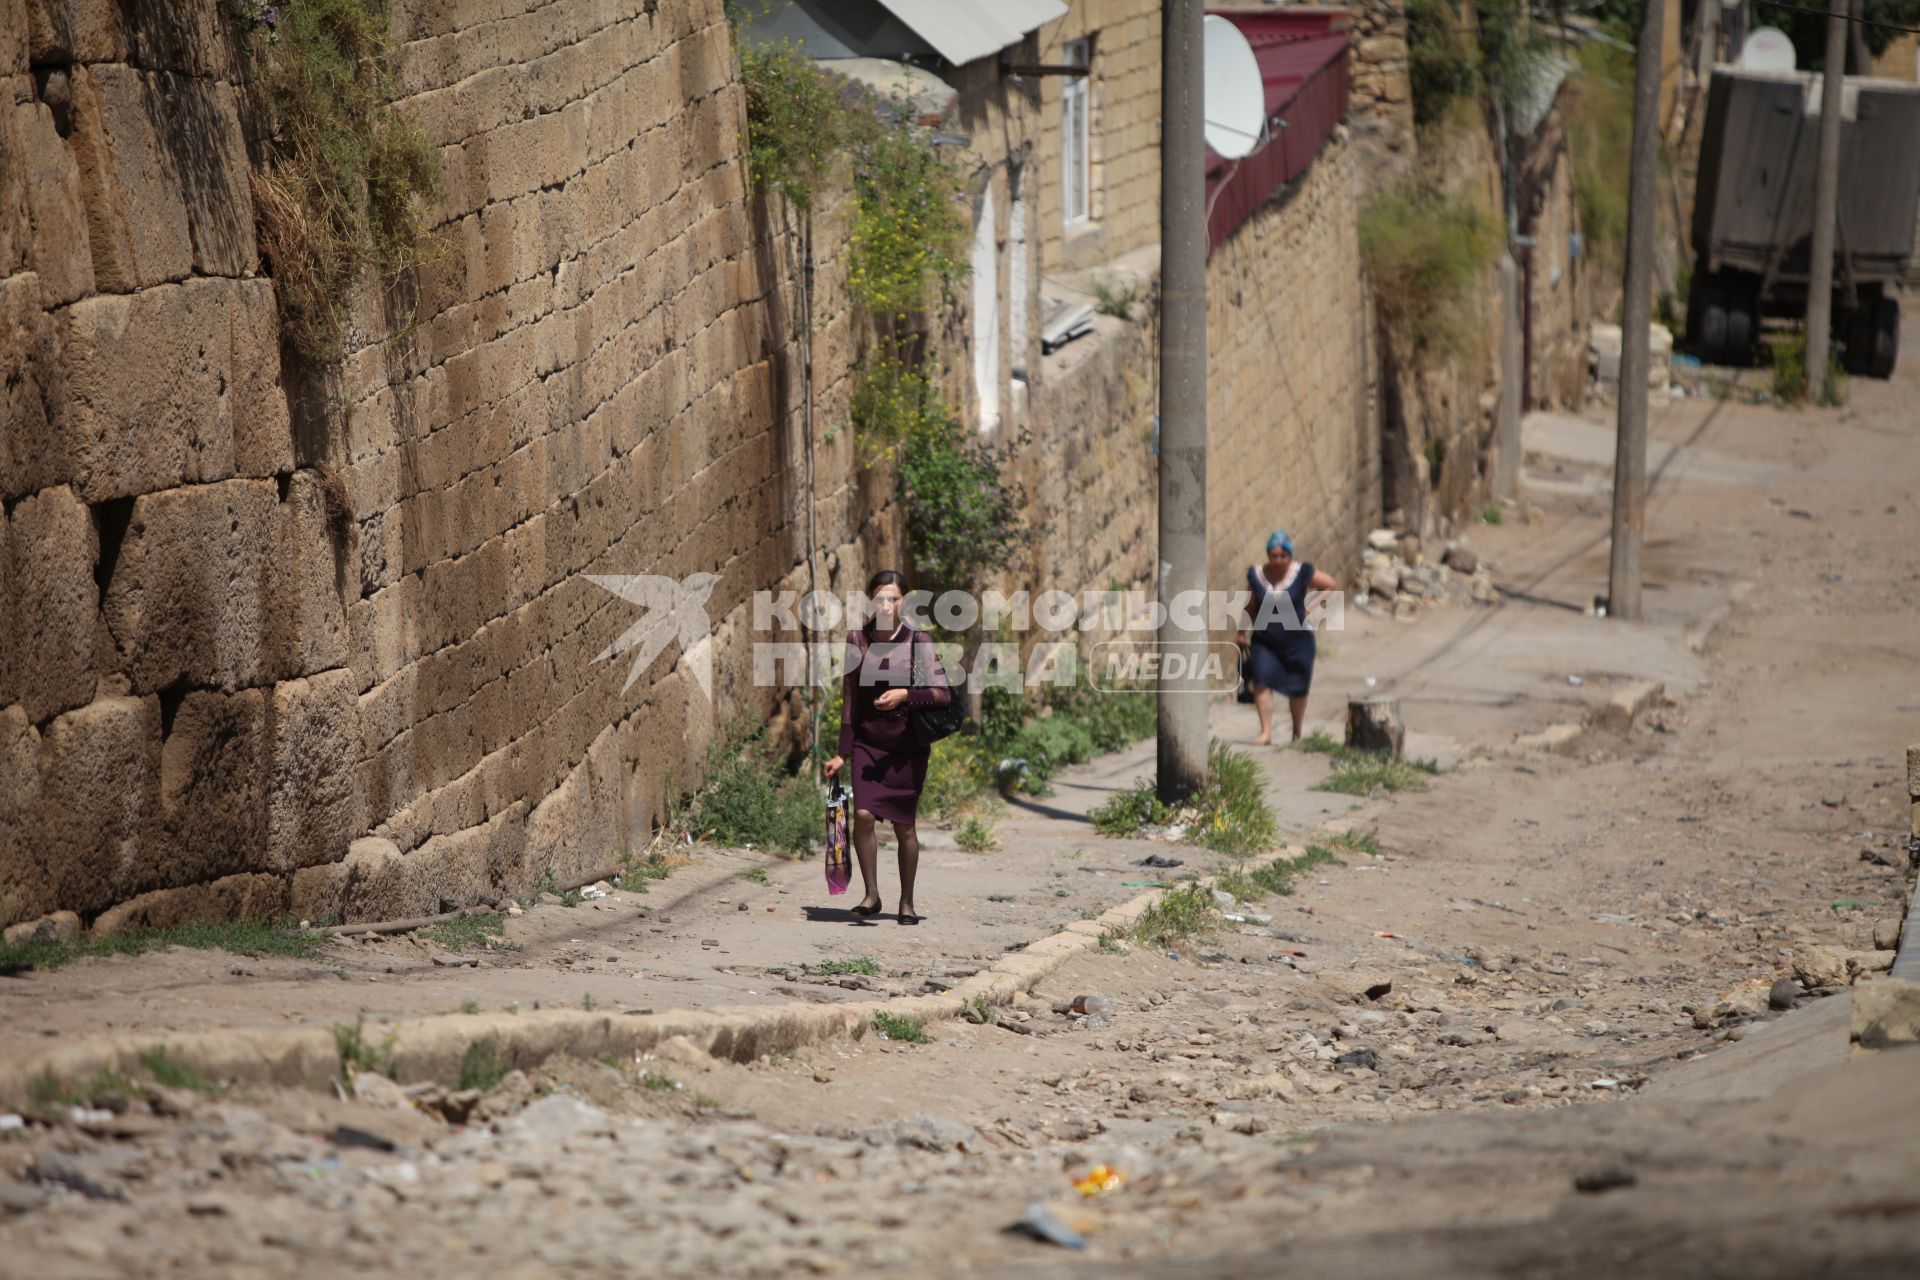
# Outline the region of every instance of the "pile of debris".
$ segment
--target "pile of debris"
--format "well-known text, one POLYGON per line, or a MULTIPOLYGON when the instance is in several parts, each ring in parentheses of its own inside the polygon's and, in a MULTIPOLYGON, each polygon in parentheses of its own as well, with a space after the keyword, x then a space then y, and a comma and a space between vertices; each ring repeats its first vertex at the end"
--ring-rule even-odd
POLYGON ((1418 536, 1381 528, 1370 533, 1353 605, 1375 616, 1402 618, 1416 617, 1422 608, 1437 605, 1497 605, 1501 601, 1492 581, 1490 565, 1461 540, 1448 541, 1438 561, 1428 561, 1422 552, 1418 536))

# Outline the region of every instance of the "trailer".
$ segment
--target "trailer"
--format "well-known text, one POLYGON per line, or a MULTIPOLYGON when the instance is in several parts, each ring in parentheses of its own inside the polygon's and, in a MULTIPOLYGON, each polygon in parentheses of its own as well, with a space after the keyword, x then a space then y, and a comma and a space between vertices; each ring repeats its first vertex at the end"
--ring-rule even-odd
MULTIPOLYGON (((1712 363, 1745 364, 1763 316, 1803 316, 1806 312, 1822 77, 1811 72, 1750 70, 1723 65, 1713 70, 1701 145, 1692 229, 1695 264, 1686 325, 1693 352, 1712 363)), ((1897 294, 1913 257, 1920 179, 1920 84, 1850 76, 1844 83, 1832 305, 1835 337, 1849 372, 1884 378, 1891 374, 1897 357, 1900 311, 1897 294)))

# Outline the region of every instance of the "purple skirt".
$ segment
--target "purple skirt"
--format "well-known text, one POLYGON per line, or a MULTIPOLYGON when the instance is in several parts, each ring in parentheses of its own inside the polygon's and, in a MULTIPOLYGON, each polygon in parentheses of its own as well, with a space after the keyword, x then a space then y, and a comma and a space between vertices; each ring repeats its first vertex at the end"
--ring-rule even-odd
POLYGON ((852 754, 848 762, 855 809, 870 812, 876 820, 910 825, 916 822, 918 800, 925 782, 930 757, 913 738, 906 713, 896 715, 876 714, 865 717, 857 724, 852 754))

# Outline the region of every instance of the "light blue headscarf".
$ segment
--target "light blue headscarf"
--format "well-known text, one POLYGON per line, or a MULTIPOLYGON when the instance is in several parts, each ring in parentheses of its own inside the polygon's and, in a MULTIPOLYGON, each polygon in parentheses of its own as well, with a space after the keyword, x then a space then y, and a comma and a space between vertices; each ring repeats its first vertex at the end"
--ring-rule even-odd
POLYGON ((1294 551, 1293 543, 1288 533, 1284 530, 1277 529, 1270 534, 1266 544, 1266 549, 1269 553, 1277 547, 1283 548, 1291 557, 1294 551))

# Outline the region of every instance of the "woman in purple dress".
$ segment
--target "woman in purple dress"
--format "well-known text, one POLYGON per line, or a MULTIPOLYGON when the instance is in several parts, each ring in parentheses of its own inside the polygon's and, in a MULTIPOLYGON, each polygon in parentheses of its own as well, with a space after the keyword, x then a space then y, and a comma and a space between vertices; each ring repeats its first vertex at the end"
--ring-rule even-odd
POLYGON ((883 911, 877 883, 877 820, 891 822, 896 837, 900 882, 898 923, 917 926, 921 918, 914 909, 914 887, 919 851, 916 827, 917 804, 926 776, 931 752, 914 738, 909 716, 910 708, 947 706, 953 695, 935 655, 931 637, 910 628, 900 616, 906 585, 902 575, 891 570, 877 573, 867 587, 875 616, 864 626, 849 634, 841 730, 837 754, 823 767, 828 779, 851 763, 854 804, 853 844, 865 894, 852 913, 865 919, 883 911))

